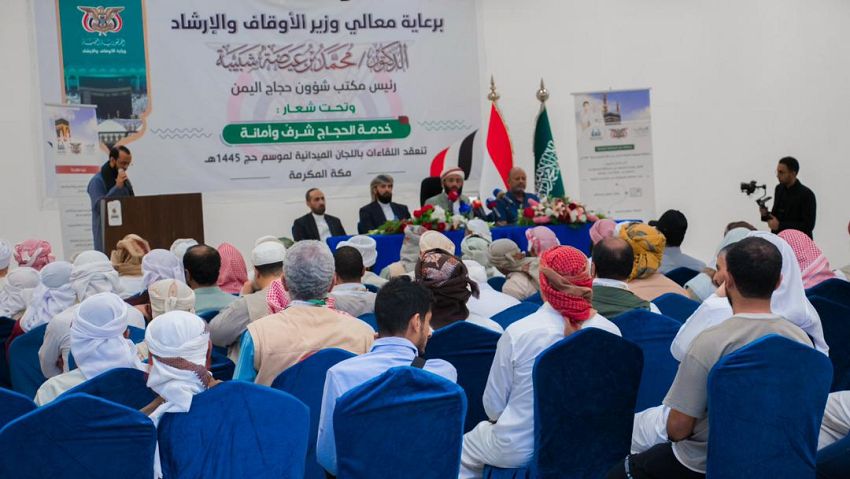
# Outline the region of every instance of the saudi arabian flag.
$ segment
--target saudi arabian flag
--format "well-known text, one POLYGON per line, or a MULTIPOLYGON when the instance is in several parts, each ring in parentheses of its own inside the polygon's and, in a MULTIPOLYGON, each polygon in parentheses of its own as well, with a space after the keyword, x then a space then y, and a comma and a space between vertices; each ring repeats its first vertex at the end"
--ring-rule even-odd
POLYGON ((535 175, 535 184, 537 193, 541 198, 545 196, 564 197, 565 193, 562 177, 556 152, 545 103, 543 103, 537 119, 534 137, 535 175))

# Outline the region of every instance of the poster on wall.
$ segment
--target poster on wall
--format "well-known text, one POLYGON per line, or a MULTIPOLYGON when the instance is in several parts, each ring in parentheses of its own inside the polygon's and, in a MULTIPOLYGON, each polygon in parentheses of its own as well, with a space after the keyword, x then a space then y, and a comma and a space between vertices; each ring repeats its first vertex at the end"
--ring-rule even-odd
POLYGON ((97 128, 96 109, 94 105, 75 105, 45 104, 43 108, 44 155, 45 190, 48 197, 77 197, 85 193, 87 184, 92 175, 99 171, 104 159, 100 151, 97 128))
MULTIPOLYGON (((417 185, 429 172, 430 159, 441 149, 479 127, 481 110, 475 0, 295 0, 286 2, 209 0, 98 0, 53 0, 33 2, 41 93, 44 103, 96 105, 99 163, 105 161, 108 146, 125 145, 133 152, 132 180, 138 194, 293 188, 302 191, 315 186, 365 185, 379 172, 393 175, 397 184, 417 185)), ((472 171, 470 182, 480 177, 480 171, 472 171)))
POLYGON ((597 211, 617 219, 639 219, 648 220, 655 217, 655 203, 651 125, 650 89, 594 92, 574 94, 577 131, 578 163, 580 190, 582 201, 590 205, 597 211))

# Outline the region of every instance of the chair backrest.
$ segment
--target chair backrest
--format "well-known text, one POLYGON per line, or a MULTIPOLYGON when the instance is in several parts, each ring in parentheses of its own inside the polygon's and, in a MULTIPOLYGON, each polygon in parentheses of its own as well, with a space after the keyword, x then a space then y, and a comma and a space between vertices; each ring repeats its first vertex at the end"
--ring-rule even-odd
POLYGON ((17 418, 35 409, 36 405, 32 400, 19 393, 4 388, 0 388, 0 429, 8 423, 17 418))
POLYGON ((281 373, 273 382, 271 387, 288 393, 301 401, 308 407, 310 414, 310 424, 305 475, 305 479, 325 479, 324 469, 316 462, 316 442, 325 382, 327 370, 339 362, 356 356, 351 352, 336 348, 329 348, 317 352, 281 373))
POLYGON ((337 401, 333 421, 339 478, 353 478, 409 477, 413 474, 420 479, 442 479, 458 476, 466 405, 465 395, 459 386, 439 376, 423 370, 405 366, 390 369, 379 376, 345 393, 337 401), (398 447, 401 445, 415 445, 415 447, 398 447))
POLYGON ((43 324, 18 337, 12 342, 9 352, 9 361, 10 373, 13 389, 27 397, 34 398, 38 389, 46 380, 41 371, 38 353, 39 349, 42 345, 47 324, 43 324))
POLYGON ((686 267, 680 267, 672 270, 665 274, 667 277, 678 284, 683 287, 689 281, 699 274, 699 272, 686 267))
POLYGON ((625 312, 610 320, 620 329, 623 338, 637 344, 643 354, 643 367, 635 412, 639 412, 647 408, 660 405, 675 377, 678 367, 678 363, 671 353, 671 345, 682 324, 666 316, 656 314, 642 309, 625 312))
POLYGON ((367 313, 360 315, 358 318, 368 324, 377 332, 378 328, 375 314, 373 313, 367 313))
POLYGON ((211 360, 210 371, 215 379, 223 381, 232 380, 235 369, 235 364, 232 360, 228 358, 226 354, 214 349, 211 355, 211 360))
POLYGON ((435 331, 428 342, 425 353, 426 359, 442 359, 453 365, 457 372, 457 384, 463 388, 467 401, 467 410, 464 431, 468 432, 480 422, 487 419, 482 400, 490 370, 494 357, 497 343, 501 335, 491 330, 463 321, 458 321, 435 331))
POLYGON ((850 436, 848 436, 818 451, 816 460, 817 476, 818 479, 845 479, 850 477, 850 436))
POLYGON ((369 292, 378 293, 379 291, 379 287, 373 284, 365 284, 363 285, 369 292))
POLYGON ((206 310, 201 312, 197 313, 197 317, 198 316, 206 321, 206 322, 210 322, 214 317, 218 315, 220 311, 218 310, 206 310))
POLYGON ((833 278, 822 282, 806 290, 806 296, 820 296, 848 307, 850 307, 850 282, 837 278, 833 278))
POLYGON ((10 343, 9 339, 13 332, 17 323, 17 321, 7 317, 0 316, 0 387, 11 388, 11 382, 9 374, 9 366, 6 351, 8 351, 8 343, 10 343))
POLYGON ((31 478, 81 478, 106 479, 119 477, 123 479, 151 479, 153 472, 153 462, 156 439, 156 429, 150 419, 140 412, 87 394, 75 394, 64 396, 9 423, 0 432, 0 477, 31 478))
POLYGON ((554 344, 540 354, 535 362, 533 373, 534 397, 535 452, 532 466, 538 478, 562 478, 567 470, 570 478, 594 479, 605 476, 614 464, 622 460, 630 451, 632 428, 643 360, 641 350, 635 345, 613 334, 594 328, 588 328, 579 331, 554 344))
POLYGON ((497 323, 505 329, 511 324, 529 315, 534 313, 539 309, 540 305, 528 302, 520 302, 520 303, 510 307, 494 315, 491 319, 497 323))
POLYGON ((503 276, 495 276, 488 279, 487 282, 494 290, 501 292, 506 281, 506 278, 503 276))
POLYGON ((542 296, 540 292, 537 292, 523 301, 541 306, 544 302, 542 296))
POLYGON ((850 308, 822 297, 816 295, 808 298, 818 313, 822 324, 824 337, 828 345, 830 345, 829 358, 833 366, 833 375, 831 387, 831 391, 840 391, 850 389, 850 308))
POLYGON ((677 293, 665 293, 652 301, 664 315, 676 320, 680 323, 684 323, 696 310, 700 305, 700 303, 677 293))
POLYGON ((78 393, 84 393, 110 401, 130 408, 135 410, 139 410, 146 406, 157 397, 156 393, 148 388, 146 384, 146 374, 141 370, 126 368, 117 368, 105 372, 65 392, 62 396, 78 393))
POLYGON ((749 477, 760 478, 814 478, 819 430, 832 376, 832 368, 828 358, 813 348, 777 335, 768 335, 722 358, 714 366, 708 376, 708 413, 710 428, 708 441, 707 476, 716 479, 749 477))
POLYGON ((426 177, 421 181, 420 196, 420 206, 424 205, 426 200, 442 192, 442 183, 440 177, 426 177))
POLYGON ((287 393, 266 387, 245 382, 229 381, 194 396, 189 413, 165 413, 158 424, 161 465, 164 477, 212 477, 303 478, 309 426, 309 414, 305 405, 287 393))

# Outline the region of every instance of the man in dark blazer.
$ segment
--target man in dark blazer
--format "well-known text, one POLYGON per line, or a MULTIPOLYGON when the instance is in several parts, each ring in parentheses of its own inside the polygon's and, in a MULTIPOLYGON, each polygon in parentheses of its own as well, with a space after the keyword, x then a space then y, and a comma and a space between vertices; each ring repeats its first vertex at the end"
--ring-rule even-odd
POLYGON ((325 214, 325 198, 323 193, 317 188, 312 188, 307 191, 305 196, 307 204, 311 212, 295 220, 292 228, 292 232, 294 241, 308 240, 316 240, 325 241, 328 237, 335 236, 342 236, 347 235, 340 220, 333 216, 325 214))
POLYGON ((392 202, 393 180, 391 176, 382 174, 374 178, 370 185, 371 196, 373 201, 360 209, 359 214, 358 233, 364 234, 371 230, 378 228, 387 221, 409 219, 410 215, 408 208, 404 205, 392 202))

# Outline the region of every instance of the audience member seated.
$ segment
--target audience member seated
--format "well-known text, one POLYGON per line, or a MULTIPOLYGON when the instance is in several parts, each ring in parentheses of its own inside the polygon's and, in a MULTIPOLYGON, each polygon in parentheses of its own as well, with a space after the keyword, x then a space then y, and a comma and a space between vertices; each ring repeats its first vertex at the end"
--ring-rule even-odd
POLYGON ((16 245, 14 249, 14 258, 19 267, 29 267, 39 271, 45 266, 56 259, 52 254, 52 247, 50 243, 44 240, 32 239, 28 239, 16 245))
POLYGON ((507 309, 520 303, 517 299, 508 295, 495 290, 487 281, 487 276, 485 268, 476 261, 468 260, 462 260, 468 271, 469 279, 477 284, 479 292, 478 297, 472 296, 469 297, 466 304, 471 314, 479 317, 490 318, 507 309))
POLYGON ((655 445, 646 451, 626 458, 626 463, 615 466, 609 473, 608 478, 632 478, 636 479, 666 477, 699 478, 705 477, 710 418, 707 405, 707 382, 710 371, 720 358, 766 335, 776 334, 807 345, 813 344, 804 331, 778 314, 772 307, 771 297, 780 286, 783 258, 778 248, 763 238, 751 237, 736 243, 727 254, 728 273, 725 280, 725 290, 732 307, 733 316, 717 326, 706 330, 695 338, 679 367, 677 374, 663 403, 669 410, 666 426, 667 437, 672 441, 655 445))
POLYGON ((469 221, 466 226, 465 236, 460 245, 462 259, 475 261, 484 267, 488 278, 495 276, 501 276, 497 269, 491 265, 487 254, 489 246, 492 242, 492 236, 488 224, 480 219, 476 218, 469 221))
POLYGON ((831 279, 837 276, 832 272, 829 261, 817 245, 809 236, 802 232, 794 229, 785 229, 777 235, 787 242, 793 251, 802 274, 803 285, 807 289, 812 287, 826 280, 831 279))
POLYGON ((471 218, 478 214, 471 206, 470 199, 462 193, 464 182, 464 171, 458 167, 447 167, 440 177, 443 190, 442 192, 426 200, 424 204, 442 208, 442 209, 449 213, 462 215, 468 218, 471 218))
MULTIPOLYGON (((149 372, 147 384, 150 389, 157 393, 158 397, 141 410, 157 425, 164 413, 189 412, 194 396, 221 383, 209 373, 211 346, 205 321, 193 314, 181 311, 171 311, 153 320, 145 333, 145 343, 150 351, 149 372)), ((154 478, 161 477, 159 454, 158 448, 156 449, 154 478)))
POLYGON ((365 272, 362 257, 357 249, 348 246, 337 248, 334 254, 335 272, 335 278, 334 285, 329 295, 335 302, 335 309, 357 317, 374 311, 374 307, 376 294, 367 290, 361 282, 361 278, 365 272))
POLYGON ((432 230, 422 233, 419 244, 420 258, 425 252, 438 249, 450 255, 454 255, 456 248, 455 244, 447 236, 440 232, 432 230))
MULTIPOLYGON (((117 272, 113 267, 108 257, 100 252, 91 250, 80 253, 74 261, 70 282, 76 294, 77 300, 81 302, 98 293, 113 293, 120 295, 120 280, 117 272)), ((77 304, 54 316, 48 323, 42 345, 39 351, 39 357, 41 370, 46 379, 68 371, 68 355, 70 351, 70 330, 71 324, 75 319, 80 305, 77 304)), ((143 329, 145 325, 144 315, 135 308, 128 308, 128 325, 143 329)))
POLYGON ((615 231, 617 227, 617 223, 615 221, 608 219, 600 219, 600 220, 593 222, 589 230, 589 234, 591 242, 591 251, 596 244, 603 239, 615 236, 615 231))
POLYGON ((483 398, 484 408, 490 420, 481 422, 464 437, 460 478, 480 478, 485 464, 503 468, 515 468, 525 466, 532 458, 534 450, 534 393, 532 375, 533 365, 538 355, 550 346, 583 327, 596 327, 619 335, 618 328, 593 310, 590 299, 592 295, 592 280, 587 271, 587 259, 582 252, 568 245, 549 249, 540 259, 540 278, 541 290, 545 303, 537 312, 510 325, 499 340, 483 398))
POLYGON ((180 238, 173 242, 170 248, 170 252, 182 263, 183 257, 188 249, 191 247, 199 244, 196 239, 190 238, 180 238))
POLYGON ((43 405, 53 400, 64 392, 106 371, 117 368, 127 368, 144 369, 135 345, 129 340, 128 321, 128 312, 131 308, 119 297, 113 293, 101 293, 89 297, 81 303, 70 329, 70 348, 77 366, 74 370, 50 378, 38 389, 35 399, 36 404, 43 405))
POLYGON ((537 293, 539 288, 538 271, 538 258, 526 257, 514 241, 504 238, 493 241, 488 250, 488 258, 490 263, 506 276, 506 280, 502 288, 502 292, 521 301, 537 293))
POLYGON ((370 184, 370 191, 372 202, 360 208, 359 213, 359 217, 358 234, 365 234, 372 230, 376 229, 388 221, 410 219, 410 214, 407 206, 397 203, 392 202, 393 188, 393 179, 391 175, 382 174, 375 177, 370 184))
POLYGON ((148 289, 150 296, 150 301, 146 313, 146 317, 150 317, 152 320, 170 311, 182 311, 194 313, 195 309, 195 292, 184 283, 180 281, 172 279, 165 279, 153 283, 148 289))
POLYGON ((7 274, 8 274, 12 256, 12 251, 8 243, 0 239, 0 289, 1 291, 5 283, 7 274))
POLYGON ((388 279, 403 275, 408 275, 412 273, 419 258, 420 250, 420 239, 422 234, 427 231, 422 226, 414 225, 408 225, 404 230, 404 237, 401 248, 399 261, 392 263, 383 269, 380 273, 381 278, 388 279))
POLYGON ((281 278, 283 274, 283 262, 286 256, 286 249, 278 240, 259 243, 252 252, 251 261, 254 266, 254 279, 250 285, 250 290, 243 290, 243 295, 237 299, 212 319, 209 324, 210 337, 214 345, 229 348, 228 356, 235 362, 239 354, 238 340, 245 331, 250 323, 270 314, 267 298, 271 283, 281 278))
POLYGON ((650 301, 666 293, 674 293, 687 296, 687 292, 680 286, 662 274, 657 272, 662 260, 665 246, 665 237, 653 227, 639 223, 632 223, 621 227, 619 236, 631 245, 635 257, 635 261, 632 273, 629 278, 629 289, 640 298, 650 301))
POLYGON ((325 196, 322 191, 317 188, 312 188, 307 191, 305 196, 307 206, 310 208, 311 212, 295 220, 292 229, 293 238, 296 242, 304 240, 319 240, 323 241, 332 236, 342 236, 347 235, 340 220, 336 217, 325 214, 326 208, 325 196))
POLYGON ((122 288, 122 297, 129 297, 135 295, 143 290, 143 274, 141 265, 144 256, 150 252, 150 247, 148 242, 139 236, 134 234, 129 234, 117 243, 114 250, 111 253, 110 258, 114 268, 118 271, 122 288))
POLYGON ((72 264, 64 261, 58 261, 46 265, 40 272, 40 284, 34 289, 26 310, 19 323, 21 332, 24 333, 50 321, 53 317, 74 305, 77 300, 76 294, 70 282, 73 266, 72 264))
POLYGON ((35 290, 40 285, 40 278, 39 271, 30 267, 18 267, 10 272, 6 277, 6 281, 0 291, 0 317, 5 317, 17 320, 21 318, 25 312, 28 303, 31 299, 35 290))
POLYGON ((625 312, 635 309, 644 309, 660 314, 658 308, 648 301, 640 298, 630 291, 627 281, 634 264, 634 255, 631 247, 628 242, 620 238, 606 238, 597 243, 593 250, 591 272, 593 278, 593 290, 592 305, 600 314, 607 318, 611 318, 625 312))
POLYGON ((662 214, 660 218, 656 221, 648 223, 654 227, 666 237, 666 245, 659 272, 665 274, 678 268, 683 267, 699 272, 705 268, 705 263, 682 252, 681 245, 684 240, 688 225, 687 219, 680 211, 671 209, 662 214))
POLYGON ((221 257, 217 250, 207 245, 196 245, 189 248, 183 258, 186 277, 186 282, 195 292, 196 297, 195 306, 197 312, 216 311, 223 309, 235 301, 236 297, 221 290, 217 285, 221 264, 221 257))
POLYGON ((297 243, 288 250, 284 263, 284 274, 281 281, 291 300, 288 307, 279 312, 249 323, 247 335, 242 344, 242 355, 246 354, 245 348, 253 347, 253 368, 256 372, 256 383, 268 385, 284 370, 320 349, 335 347, 359 354, 367 353, 374 339, 374 330, 366 323, 349 315, 335 311, 327 306, 326 299, 333 283, 334 269, 334 258, 326 244, 316 241, 305 240, 297 243))
POLYGON ((543 226, 536 226, 536 227, 525 229, 525 235, 528 243, 527 248, 528 256, 535 257, 540 257, 545 251, 561 245, 555 233, 550 228, 543 226))
POLYGON ((478 297, 479 291, 476 283, 470 280, 464 263, 454 256, 440 249, 434 249, 424 253, 416 267, 415 276, 416 281, 432 292, 433 297, 431 325, 435 330, 458 321, 466 321, 500 333, 504 331, 502 327, 488 317, 484 317, 470 312, 467 306, 467 300, 471 297, 478 297))
POLYGON ((751 230, 744 227, 736 227, 726 232, 722 241, 713 259, 706 268, 702 270, 699 274, 685 284, 685 288, 689 296, 700 302, 704 301, 713 294, 722 281, 717 281, 716 274, 721 255, 725 256, 725 251, 735 243, 746 237, 751 230))
POLYGON ((221 267, 218 279, 217 284, 222 291, 229 294, 235 295, 240 293, 248 280, 247 268, 244 260, 239 250, 229 243, 221 243, 217 249, 221 257, 221 267))
POLYGON ((317 460, 329 474, 337 474, 336 452, 333 425, 333 413, 338 398, 350 390, 394 367, 401 366, 412 366, 422 368, 456 383, 457 375, 455 368, 445 360, 435 359, 424 361, 420 357, 424 352, 430 333, 430 328, 432 298, 429 290, 404 277, 391 280, 378 292, 375 307, 375 313, 378 326, 378 336, 368 353, 342 361, 329 369, 326 376, 319 424, 317 447, 317 460))
POLYGON ((182 258, 185 254, 181 255, 180 259, 169 251, 162 249, 154 249, 144 256, 142 260, 141 267, 143 275, 142 285, 144 289, 139 293, 126 299, 129 305, 145 307, 150 301, 149 295, 147 289, 155 282, 165 279, 173 279, 185 283, 185 271, 183 265, 182 258))
POLYGON ((370 285, 379 288, 386 284, 387 280, 375 274, 372 270, 377 260, 377 244, 374 238, 363 235, 358 235, 350 238, 349 240, 343 241, 337 244, 337 249, 347 246, 357 249, 360 253, 363 260, 363 264, 365 271, 361 279, 361 283, 365 285, 370 285))
POLYGON ((531 201, 540 202, 539 198, 534 194, 526 192, 527 178, 526 172, 522 168, 514 167, 509 171, 508 180, 508 185, 509 191, 499 195, 496 204, 496 222, 501 225, 508 224, 515 224, 521 216, 521 211, 530 206, 531 201))

